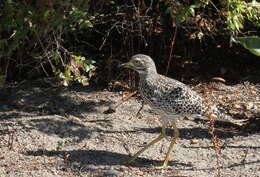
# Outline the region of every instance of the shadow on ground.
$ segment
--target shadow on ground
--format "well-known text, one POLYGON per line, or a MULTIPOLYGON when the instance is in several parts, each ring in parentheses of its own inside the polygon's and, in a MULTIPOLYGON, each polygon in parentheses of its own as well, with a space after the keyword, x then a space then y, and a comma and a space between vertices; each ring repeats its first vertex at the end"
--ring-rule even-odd
MULTIPOLYGON (((154 166, 158 166, 162 165, 163 160, 152 160, 145 158, 139 158, 134 162, 130 164, 124 164, 124 162, 130 158, 129 156, 113 152, 96 150, 84 150, 62 151, 53 151, 39 150, 37 151, 29 151, 25 152, 25 155, 30 156, 39 156, 58 157, 63 158, 65 162, 72 164, 77 163, 79 168, 81 168, 87 165, 104 166, 102 165, 111 166, 122 165, 136 167, 149 167, 154 168, 154 166)), ((191 171, 208 170, 215 170, 215 168, 194 168, 193 164, 187 163, 183 163, 175 161, 169 161, 169 167, 178 167, 179 170, 191 171)), ((227 166, 221 168, 224 168, 243 167, 246 165, 255 164, 260 164, 260 160, 256 160, 254 161, 242 161, 239 163, 233 163, 227 166)), ((238 146, 234 148, 244 149, 251 148, 255 148, 260 149, 260 147, 254 147, 238 146)))
POLYGON ((88 113, 102 113, 99 109, 100 106, 108 106, 114 103, 113 101, 105 99, 99 99, 94 97, 98 95, 97 90, 87 89, 83 90, 83 86, 77 86, 79 87, 66 88, 62 87, 56 88, 42 88, 36 87, 22 88, 18 87, 8 88, 2 88, 0 91, 0 103, 1 105, 0 112, 10 112, 7 114, 3 114, 1 117, 2 120, 7 119, 12 119, 27 116, 29 115, 27 114, 47 115, 57 114, 62 115, 72 115, 81 118, 85 117, 81 114, 88 113), (81 98, 80 94, 85 94, 81 98), (84 98, 89 96, 89 100, 84 98))
MULTIPOLYGON (((61 158, 68 157, 66 160, 72 163, 76 162, 82 165, 79 166, 90 165, 88 164, 95 165, 110 165, 108 166, 123 165, 137 167, 142 167, 154 165, 159 167, 162 163, 162 161, 158 160, 152 160, 144 158, 138 158, 134 163, 128 164, 123 163, 130 158, 128 155, 121 154, 113 152, 97 150, 86 150, 64 151, 53 151, 40 150, 36 151, 29 151, 25 152, 25 155, 32 156, 42 156, 57 157, 57 156, 61 158)), ((179 163, 175 161, 170 161, 169 164, 171 166, 175 165, 180 166, 187 167, 191 167, 191 164, 179 163)))

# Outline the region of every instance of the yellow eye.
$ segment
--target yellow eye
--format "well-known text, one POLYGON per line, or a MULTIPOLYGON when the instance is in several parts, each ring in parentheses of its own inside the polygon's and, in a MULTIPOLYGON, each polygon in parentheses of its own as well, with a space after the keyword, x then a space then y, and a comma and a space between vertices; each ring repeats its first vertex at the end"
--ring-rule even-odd
POLYGON ((138 60, 134 60, 133 63, 135 65, 140 65, 141 62, 138 60))

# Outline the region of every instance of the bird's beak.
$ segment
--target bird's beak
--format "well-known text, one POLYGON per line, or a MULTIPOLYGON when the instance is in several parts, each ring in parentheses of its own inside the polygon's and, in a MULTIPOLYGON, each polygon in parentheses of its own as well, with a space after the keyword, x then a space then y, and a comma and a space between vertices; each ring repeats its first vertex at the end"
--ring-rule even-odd
POLYGON ((132 62, 126 62, 128 63, 119 64, 118 67, 119 68, 133 68, 133 66, 132 62))

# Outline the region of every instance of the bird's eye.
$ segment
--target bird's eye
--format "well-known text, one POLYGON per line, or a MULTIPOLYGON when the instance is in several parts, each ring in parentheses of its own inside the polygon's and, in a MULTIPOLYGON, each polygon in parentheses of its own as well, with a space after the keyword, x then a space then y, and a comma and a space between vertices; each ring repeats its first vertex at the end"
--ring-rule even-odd
POLYGON ((134 60, 133 63, 135 65, 140 65, 141 62, 138 60, 134 60))

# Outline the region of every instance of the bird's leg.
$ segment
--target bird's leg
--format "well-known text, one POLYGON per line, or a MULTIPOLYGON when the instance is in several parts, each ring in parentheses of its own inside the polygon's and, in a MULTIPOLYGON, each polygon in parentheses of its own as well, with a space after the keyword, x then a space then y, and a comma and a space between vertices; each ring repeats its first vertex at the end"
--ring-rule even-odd
POLYGON ((162 139, 165 138, 166 135, 165 130, 165 126, 162 126, 162 130, 160 135, 152 141, 139 151, 132 157, 124 163, 130 163, 136 160, 138 157, 140 155, 151 146, 158 142, 162 139))
POLYGON ((164 162, 162 166, 159 167, 161 168, 166 168, 168 166, 168 162, 170 157, 170 154, 173 148, 174 144, 175 144, 177 139, 179 135, 179 131, 177 127, 175 122, 173 122, 172 125, 171 125, 174 130, 173 132, 173 136, 172 136, 170 144, 167 152, 165 158, 164 162))

